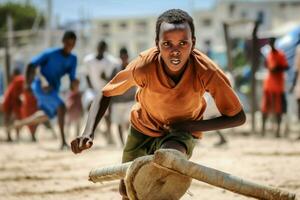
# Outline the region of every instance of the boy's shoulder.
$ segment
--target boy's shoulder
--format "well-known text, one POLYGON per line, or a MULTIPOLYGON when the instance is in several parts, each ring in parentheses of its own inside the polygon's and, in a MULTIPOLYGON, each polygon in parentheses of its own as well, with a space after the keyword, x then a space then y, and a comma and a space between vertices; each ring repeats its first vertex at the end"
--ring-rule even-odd
POLYGON ((61 48, 57 47, 51 47, 46 49, 42 52, 45 54, 55 54, 60 52, 61 48))
POLYGON ((158 51, 157 47, 153 47, 153 48, 148 49, 140 53, 139 55, 134 61, 136 69, 150 69, 158 60, 159 51, 158 51))
POLYGON ((219 68, 215 62, 213 61, 207 56, 199 50, 198 49, 194 49, 191 54, 191 55, 194 60, 194 64, 196 72, 201 74, 214 72, 215 71, 219 70, 219 68))

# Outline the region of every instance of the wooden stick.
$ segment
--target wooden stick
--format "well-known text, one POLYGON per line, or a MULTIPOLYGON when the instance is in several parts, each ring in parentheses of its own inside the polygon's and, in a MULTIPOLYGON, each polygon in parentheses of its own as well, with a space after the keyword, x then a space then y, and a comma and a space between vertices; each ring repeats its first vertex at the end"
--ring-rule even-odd
POLYGON ((219 171, 215 169, 203 166, 187 160, 185 159, 181 159, 176 156, 180 152, 173 150, 167 149, 169 150, 162 150, 156 151, 153 162, 166 168, 174 170, 180 173, 198 180, 233 192, 247 196, 252 197, 259 199, 270 200, 294 200, 296 195, 279 189, 261 185, 236 177, 230 174, 219 171))
POLYGON ((95 183, 98 182, 110 181, 115 180, 123 179, 125 177, 127 169, 128 169, 132 162, 128 162, 120 165, 107 167, 103 168, 95 169, 91 170, 89 174, 89 180, 95 183))
MULTIPOLYGON (((284 191, 283 190, 267 186, 260 185, 243 179, 221 171, 201 165, 195 163, 187 160, 182 157, 182 153, 176 150, 164 149, 155 152, 153 159, 154 164, 166 169, 188 176, 195 179, 227 190, 243 195, 259 199, 268 200, 295 200, 296 197, 295 194, 284 191)), ((93 182, 99 182, 115 180, 122 179, 125 177, 127 169, 131 166, 132 162, 126 163, 121 165, 92 170, 89 175, 89 180, 93 182)))

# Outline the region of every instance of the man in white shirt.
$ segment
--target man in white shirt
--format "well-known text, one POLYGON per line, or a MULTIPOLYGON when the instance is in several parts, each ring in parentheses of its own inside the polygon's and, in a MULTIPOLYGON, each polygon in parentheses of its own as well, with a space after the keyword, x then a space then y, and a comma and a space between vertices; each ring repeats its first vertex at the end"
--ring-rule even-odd
MULTIPOLYGON (((84 100, 89 108, 92 101, 97 94, 101 93, 102 88, 104 87, 111 78, 112 74, 115 70, 119 71, 120 65, 121 65, 119 60, 106 52, 107 50, 107 46, 106 42, 102 40, 98 43, 97 50, 97 54, 90 54, 85 57, 84 60, 87 82, 90 89, 86 93, 86 99, 84 100)), ((104 134, 107 140, 108 144, 113 144, 111 133, 110 109, 105 115, 105 119, 107 130, 104 134)))

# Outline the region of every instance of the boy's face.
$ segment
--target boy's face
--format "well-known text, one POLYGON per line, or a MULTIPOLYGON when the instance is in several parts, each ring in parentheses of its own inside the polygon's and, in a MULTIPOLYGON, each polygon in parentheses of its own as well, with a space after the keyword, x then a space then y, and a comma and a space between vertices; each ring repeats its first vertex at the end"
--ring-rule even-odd
POLYGON ((195 38, 192 38, 192 35, 190 27, 188 23, 176 24, 172 24, 164 22, 161 25, 159 35, 159 39, 156 43, 156 45, 160 51, 161 56, 169 71, 170 71, 174 74, 181 72, 190 56, 192 50, 193 50, 195 43, 195 38))
POLYGON ((72 39, 65 39, 63 42, 63 47, 64 45, 63 49, 64 47, 64 52, 70 54, 68 53, 72 53, 71 52, 75 46, 76 40, 72 39))
POLYGON ((121 55, 120 53, 120 58, 122 61, 124 63, 128 62, 128 55, 124 53, 122 53, 121 55))

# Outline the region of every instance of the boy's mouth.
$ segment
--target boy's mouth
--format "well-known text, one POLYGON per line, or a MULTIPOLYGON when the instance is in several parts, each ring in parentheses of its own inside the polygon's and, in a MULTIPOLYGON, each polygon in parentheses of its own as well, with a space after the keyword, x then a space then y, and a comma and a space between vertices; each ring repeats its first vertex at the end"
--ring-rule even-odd
POLYGON ((176 65, 180 64, 181 61, 179 60, 181 59, 173 58, 171 60, 170 58, 170 62, 174 65, 176 65))

